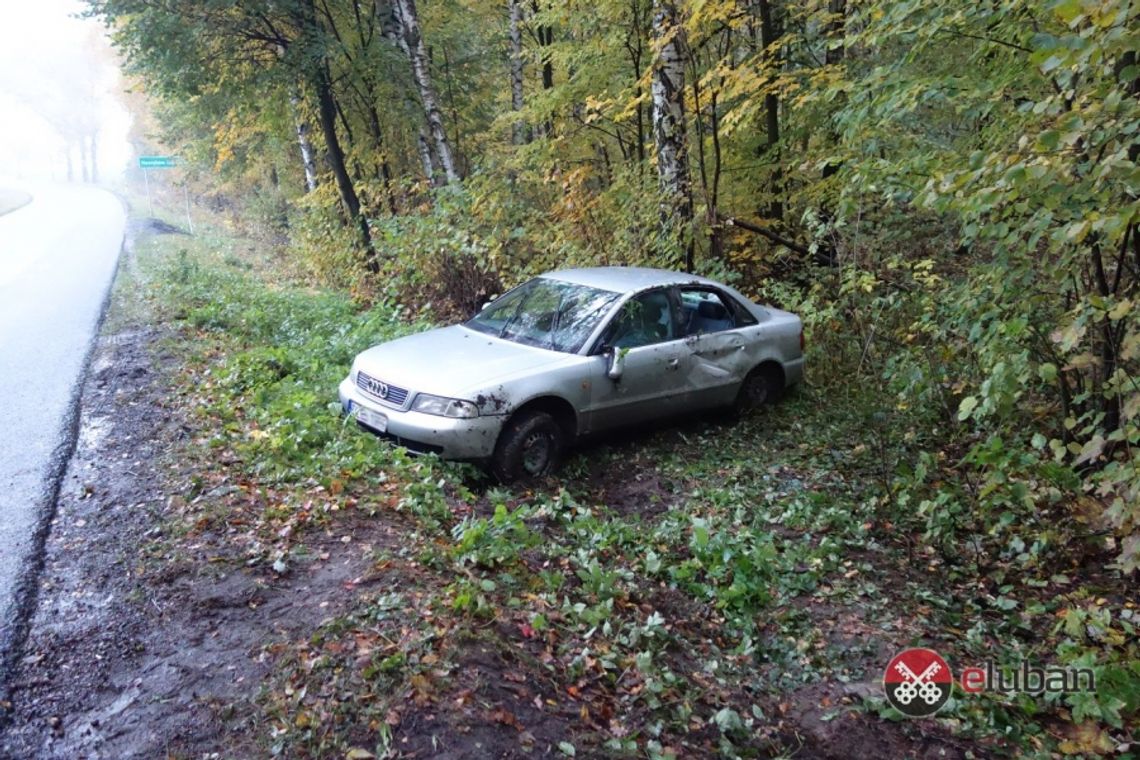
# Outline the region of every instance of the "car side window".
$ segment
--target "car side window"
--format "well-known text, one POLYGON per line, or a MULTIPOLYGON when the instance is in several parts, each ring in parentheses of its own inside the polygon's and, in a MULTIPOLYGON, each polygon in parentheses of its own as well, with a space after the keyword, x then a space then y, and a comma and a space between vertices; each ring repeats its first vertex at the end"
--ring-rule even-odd
POLYGON ((737 327, 734 309, 716 292, 708 289, 690 288, 681 288, 680 294, 682 336, 686 337, 692 335, 719 332, 737 327))
POLYGON ((630 349, 672 340, 677 338, 671 302, 667 292, 663 290, 656 290, 638 295, 625 303, 613 320, 604 337, 604 344, 618 348, 630 349))

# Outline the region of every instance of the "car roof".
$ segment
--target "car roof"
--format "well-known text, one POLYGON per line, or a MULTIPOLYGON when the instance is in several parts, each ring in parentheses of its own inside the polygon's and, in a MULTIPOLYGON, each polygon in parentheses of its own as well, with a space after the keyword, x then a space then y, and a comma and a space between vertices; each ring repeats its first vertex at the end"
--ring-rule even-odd
POLYGON ((695 284, 723 286, 719 283, 695 275, 667 270, 639 267, 615 266, 558 270, 543 274, 542 277, 623 293, 637 291, 656 286, 684 284, 695 284))

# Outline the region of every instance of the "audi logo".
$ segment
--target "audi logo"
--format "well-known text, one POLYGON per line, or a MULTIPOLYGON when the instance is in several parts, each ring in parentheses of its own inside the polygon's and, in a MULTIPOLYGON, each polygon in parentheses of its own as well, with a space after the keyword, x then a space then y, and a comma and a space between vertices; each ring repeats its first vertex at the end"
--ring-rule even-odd
POLYGON ((367 383, 369 391, 382 399, 386 399, 389 392, 389 387, 386 383, 373 379, 369 379, 367 383))

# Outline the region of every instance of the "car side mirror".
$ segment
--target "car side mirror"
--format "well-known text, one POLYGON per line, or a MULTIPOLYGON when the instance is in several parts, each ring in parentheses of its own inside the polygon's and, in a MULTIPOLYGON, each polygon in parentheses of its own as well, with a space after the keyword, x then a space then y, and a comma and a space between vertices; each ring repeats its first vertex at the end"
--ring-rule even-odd
POLYGON ((620 348, 612 346, 606 346, 604 352, 607 362, 607 366, 606 373, 607 377, 616 382, 620 380, 624 369, 625 351, 620 348))

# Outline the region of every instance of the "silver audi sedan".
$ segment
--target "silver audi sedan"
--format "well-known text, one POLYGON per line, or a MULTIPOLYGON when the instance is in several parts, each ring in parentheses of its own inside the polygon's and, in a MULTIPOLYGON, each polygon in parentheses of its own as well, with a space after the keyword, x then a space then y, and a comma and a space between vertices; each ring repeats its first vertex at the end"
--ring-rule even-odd
POLYGON ((380 344, 359 354, 338 391, 343 409, 362 427, 417 452, 434 452, 445 458, 478 461, 504 482, 549 473, 570 444, 589 434, 704 409, 724 407, 741 411, 768 402, 804 377, 802 322, 795 314, 753 303, 733 288, 693 275, 646 268, 600 267, 555 271, 530 280, 488 304, 469 321, 380 344))

